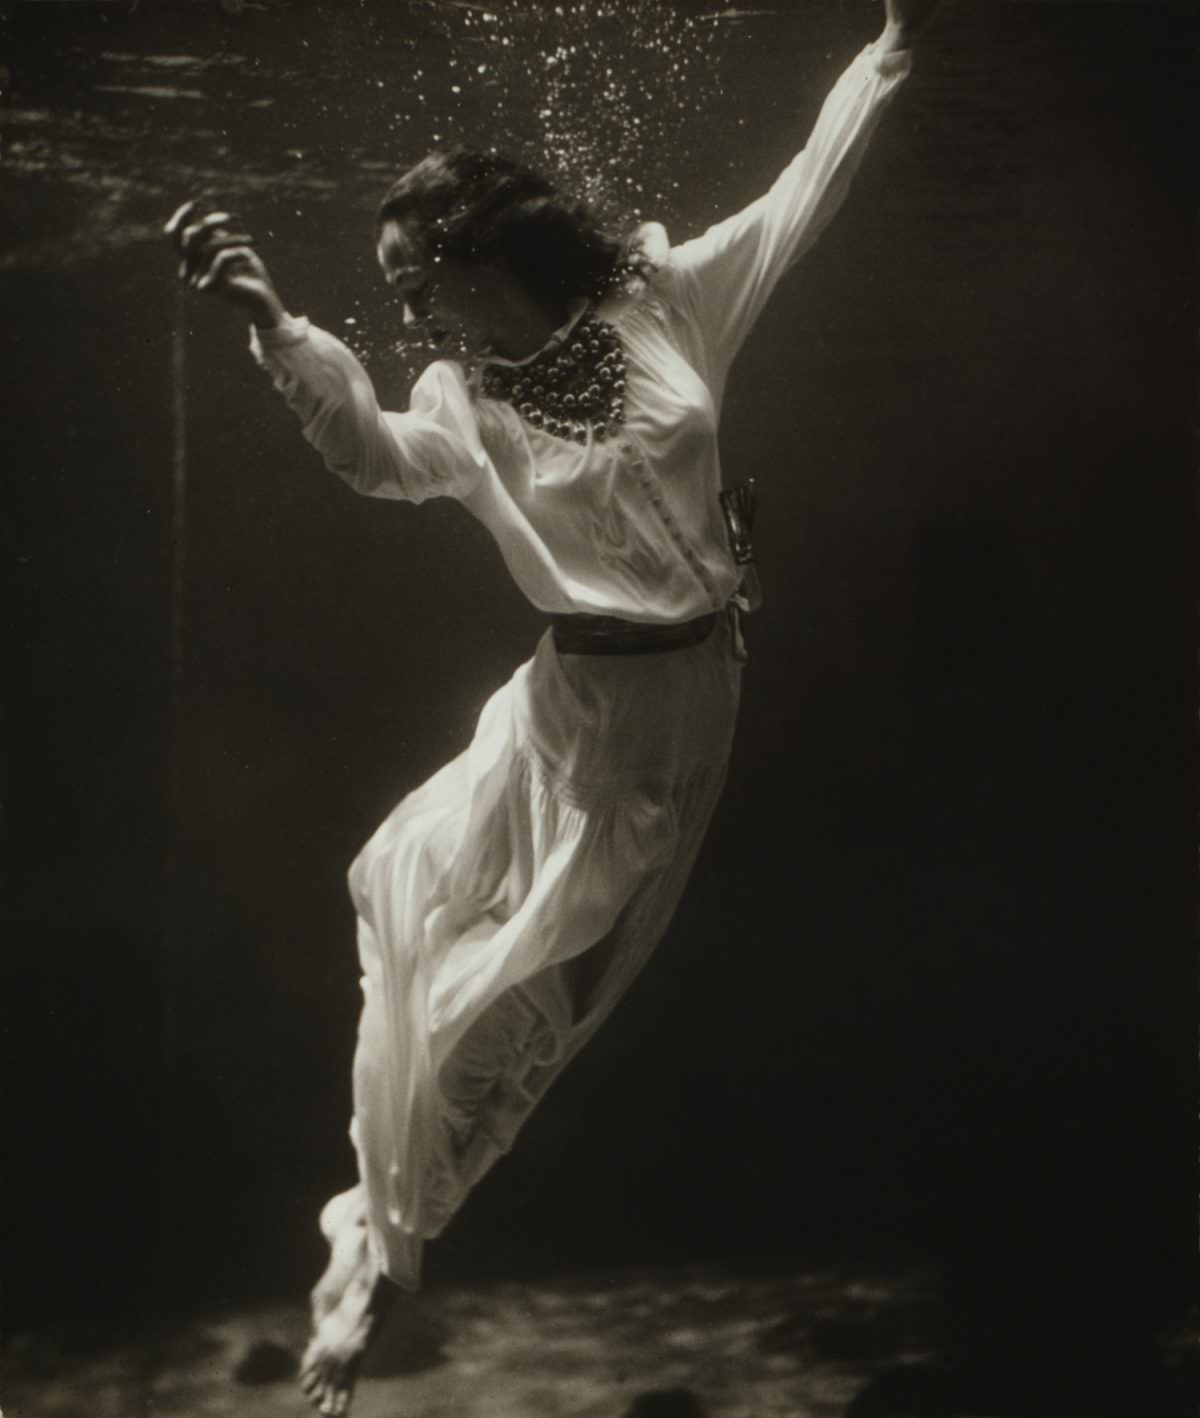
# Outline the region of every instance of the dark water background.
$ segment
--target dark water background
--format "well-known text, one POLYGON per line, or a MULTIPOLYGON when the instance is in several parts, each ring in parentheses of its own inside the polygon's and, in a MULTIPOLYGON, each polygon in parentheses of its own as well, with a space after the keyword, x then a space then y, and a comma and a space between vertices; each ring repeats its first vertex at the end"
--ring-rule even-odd
MULTIPOLYGON (((735 371, 722 435, 728 479, 759 478, 766 606, 755 621, 740 740, 725 802, 672 933, 636 990, 429 1258, 433 1282, 633 1263, 785 1264, 798 1257, 901 1253, 940 1260, 966 1334, 1074 1344, 1080 1356, 1136 1346, 1187 1304, 1194 1251, 1196 10, 1188 4, 962 0, 933 29, 836 225, 780 292, 735 371)), ((345 1130, 358 991, 344 865, 395 800, 465 744, 483 700, 531 650, 540 622, 511 587, 485 534, 454 506, 405 507, 356 499, 322 469, 245 351, 245 329, 226 309, 178 296, 158 227, 193 192, 235 204, 266 253, 289 305, 352 340, 393 407, 416 369, 370 255, 369 217, 383 186, 441 134, 544 152, 616 217, 660 216, 681 236, 756 195, 796 149, 840 68, 879 27, 876 4, 640 7, 334 3, 31 4, 3 11, 0 295, 8 390, 3 447, 12 545, 5 796, 6 1326, 127 1320, 198 1302, 301 1290, 321 1262, 315 1210, 354 1174, 345 1130)))

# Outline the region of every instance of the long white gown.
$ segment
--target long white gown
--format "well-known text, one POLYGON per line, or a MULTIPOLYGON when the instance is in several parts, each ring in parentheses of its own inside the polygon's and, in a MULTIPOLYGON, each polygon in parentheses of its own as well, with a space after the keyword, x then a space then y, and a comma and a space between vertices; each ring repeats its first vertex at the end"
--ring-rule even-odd
MULTIPOLYGON (((548 631, 534 654, 486 704, 469 748, 398 805, 349 869, 365 995, 354 1070, 354 1138, 361 1184, 335 1212, 348 1224, 365 1214, 370 1245, 385 1273, 408 1289, 418 1285, 423 1241, 438 1234, 570 1058, 606 1017, 660 940, 682 891, 722 787, 737 710, 741 663, 729 618, 721 615, 713 635, 691 648, 631 656, 559 654, 548 631)), ((806 146, 762 198, 694 240, 670 248, 663 228, 649 224, 637 235, 644 272, 598 310, 620 333, 626 361, 626 420, 617 438, 580 446, 525 425, 510 406, 481 397, 478 374, 443 360, 424 371, 406 413, 381 412, 368 376, 342 342, 300 318, 252 336, 252 347, 331 469, 362 493, 418 502, 435 495, 455 497, 492 532, 515 579, 534 604, 551 613, 596 613, 649 623, 682 622, 726 607, 739 583, 719 504, 717 425, 728 366, 782 273, 806 250, 840 204, 875 123, 909 68, 909 55, 867 47, 836 83, 806 146)))

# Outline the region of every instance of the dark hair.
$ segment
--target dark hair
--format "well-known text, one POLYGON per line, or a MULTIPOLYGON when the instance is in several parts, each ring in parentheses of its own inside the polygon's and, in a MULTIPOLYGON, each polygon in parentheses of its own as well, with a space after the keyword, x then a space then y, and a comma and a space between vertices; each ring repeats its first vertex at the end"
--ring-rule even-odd
POLYGON ((432 152, 393 184, 378 209, 375 232, 377 242, 386 224, 393 221, 413 227, 423 246, 433 254, 446 254, 472 265, 500 261, 542 306, 555 310, 580 297, 599 299, 616 283, 628 258, 626 243, 605 231, 586 205, 570 200, 550 179, 510 157, 463 148, 432 152))

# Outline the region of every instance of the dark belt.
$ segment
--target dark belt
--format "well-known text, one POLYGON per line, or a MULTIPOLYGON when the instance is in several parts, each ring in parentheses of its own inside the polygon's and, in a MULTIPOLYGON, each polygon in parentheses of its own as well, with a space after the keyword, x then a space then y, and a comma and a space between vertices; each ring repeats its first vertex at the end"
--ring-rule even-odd
POLYGON ((716 612, 686 622, 670 624, 645 624, 626 621, 613 617, 582 615, 558 615, 551 618, 552 633, 556 649, 560 654, 621 655, 661 653, 697 645, 708 638, 719 618, 716 612))

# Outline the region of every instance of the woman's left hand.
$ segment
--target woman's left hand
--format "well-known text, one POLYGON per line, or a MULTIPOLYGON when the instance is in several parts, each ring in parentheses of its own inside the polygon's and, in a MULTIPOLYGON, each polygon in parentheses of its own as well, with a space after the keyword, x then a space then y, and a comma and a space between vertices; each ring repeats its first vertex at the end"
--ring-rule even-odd
POLYGON ((909 48, 919 33, 928 25, 942 0, 886 0, 887 21, 883 36, 886 48, 899 50, 909 48))

